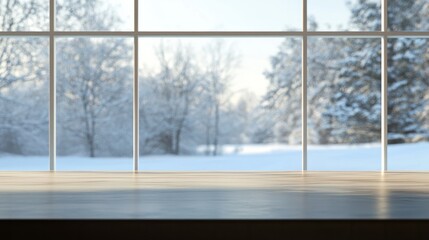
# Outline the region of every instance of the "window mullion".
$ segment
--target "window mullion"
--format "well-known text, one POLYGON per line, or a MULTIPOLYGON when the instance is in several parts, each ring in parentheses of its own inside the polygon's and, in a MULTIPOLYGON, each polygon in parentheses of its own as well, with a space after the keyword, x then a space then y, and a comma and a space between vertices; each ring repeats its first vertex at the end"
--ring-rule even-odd
POLYGON ((138 0, 134 0, 134 67, 133 90, 133 170, 138 172, 139 168, 139 84, 138 63, 138 48, 139 50, 138 43, 139 43, 138 36, 138 0))
POLYGON ((387 164, 388 164, 387 154, 388 136, 388 107, 387 109, 388 101, 388 94, 387 90, 388 84, 388 76, 387 67, 388 69, 387 60, 387 54, 388 32, 388 0, 382 0, 382 28, 383 36, 381 40, 382 42, 381 47, 382 45, 381 54, 382 54, 381 59, 382 59, 381 64, 381 82, 382 80, 381 87, 382 94, 381 92, 382 99, 381 102, 382 107, 381 118, 381 141, 382 143, 381 172, 385 172, 388 168, 387 164))
POLYGON ((49 8, 49 45, 50 43, 49 50, 49 70, 50 76, 49 89, 49 151, 50 167, 50 171, 56 171, 56 92, 55 59, 55 0, 50 0, 49 8))
POLYGON ((307 0, 302 0, 302 27, 303 31, 302 42, 302 54, 301 58, 302 62, 302 87, 301 85, 302 91, 302 99, 301 108, 302 112, 301 116, 302 120, 302 171, 307 171, 307 0))

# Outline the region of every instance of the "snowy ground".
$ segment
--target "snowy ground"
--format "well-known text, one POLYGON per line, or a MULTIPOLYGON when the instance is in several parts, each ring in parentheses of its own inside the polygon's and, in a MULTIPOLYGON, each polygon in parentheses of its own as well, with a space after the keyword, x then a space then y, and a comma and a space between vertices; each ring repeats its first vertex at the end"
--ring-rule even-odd
MULTIPOLYGON (((260 145, 228 146, 224 148, 224 155, 215 157, 209 156, 140 156, 140 170, 179 171, 299 171, 301 167, 301 152, 299 146, 271 145, 260 145)), ((369 144, 367 145, 342 145, 320 146, 309 146, 308 153, 308 170, 343 171, 375 171, 380 170, 380 144, 369 144)), ((429 142, 409 144, 390 145, 388 149, 389 165, 389 170, 405 171, 410 170, 416 171, 429 170, 429 142)), ((57 169, 66 171, 83 170, 94 171, 103 170, 128 171, 132 170, 132 158, 93 158, 74 156, 63 157, 59 156, 57 160, 57 169)), ((49 166, 48 156, 42 157, 0 155, 0 170, 26 170, 30 171, 47 170, 49 166)))

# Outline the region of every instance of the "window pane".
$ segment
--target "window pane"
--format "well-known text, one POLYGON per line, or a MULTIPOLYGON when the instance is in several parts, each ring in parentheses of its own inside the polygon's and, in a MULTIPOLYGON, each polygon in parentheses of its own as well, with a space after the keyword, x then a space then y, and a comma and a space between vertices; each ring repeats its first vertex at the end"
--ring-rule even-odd
POLYGON ((49 41, 45 38, 0 38, 0 170, 49 170, 48 145, 48 114, 49 90, 48 59, 49 41))
POLYGON ((380 0, 308 0, 308 27, 309 31, 381 31, 381 13, 380 0))
POLYGON ((380 170, 380 128, 381 105, 380 96, 381 87, 380 62, 380 39, 315 38, 310 38, 308 48, 308 124, 308 137, 310 145, 308 149, 309 170, 380 170))
POLYGON ((410 1, 396 0, 389 0, 388 11, 388 19, 389 29, 395 31, 429 31, 429 0, 414 0, 410 1))
POLYGON ((301 126, 300 109, 300 51, 301 39, 293 38, 165 38, 140 38, 140 165, 142 170, 299 170, 301 154, 300 147, 301 126))
POLYGON ((429 39, 407 38, 393 38, 388 40, 388 62, 391 64, 388 69, 388 134, 389 146, 388 144, 389 169, 394 170, 429 170, 428 152, 429 142, 429 74, 428 68, 429 62, 429 39))
POLYGON ((49 0, 2 0, 0 3, 0 31, 49 31, 49 0))
POLYGON ((132 39, 114 38, 65 38, 57 40, 57 154, 58 170, 132 170, 132 106, 133 52, 132 39))
POLYGON ((115 0, 56 0, 56 30, 63 31, 132 31, 134 28, 133 21, 134 23, 134 1, 130 0, 123 0, 119 1, 115 0))
POLYGON ((255 0, 249 0, 245 1, 239 0, 141 0, 139 6, 139 24, 140 30, 151 31, 228 31, 232 30, 239 31, 279 31, 289 29, 301 29, 301 0, 269 0, 265 1, 255 0))

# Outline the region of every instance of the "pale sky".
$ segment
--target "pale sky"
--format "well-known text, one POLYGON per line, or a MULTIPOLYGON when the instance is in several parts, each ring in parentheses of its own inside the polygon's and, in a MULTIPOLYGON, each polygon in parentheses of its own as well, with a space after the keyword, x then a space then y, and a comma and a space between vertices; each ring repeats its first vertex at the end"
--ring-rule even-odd
MULTIPOLYGON (((141 31, 279 31, 287 29, 301 29, 301 0, 295 0, 178 0, 139 0, 139 26, 141 31)), ((264 93, 268 84, 267 80, 262 73, 269 68, 269 57, 275 54, 283 38, 223 38, 227 44, 232 44, 241 57, 241 66, 237 69, 233 83, 234 90, 247 89, 259 95, 264 93)), ((308 15, 314 17, 319 24, 320 30, 345 30, 336 26, 347 24, 349 17, 349 11, 346 4, 347 0, 308 0, 308 15)), ((143 63, 151 69, 156 66, 156 60, 154 56, 154 48, 159 45, 161 38, 147 38, 140 41, 139 48, 141 67, 143 63)), ((133 30, 132 19, 133 0, 108 0, 113 7, 124 20, 124 30, 133 30)), ((170 38, 165 41, 172 45, 180 42, 193 45, 197 50, 216 38, 170 38)))
POLYGON ((231 84, 232 91, 248 90, 259 95, 264 94, 269 81, 263 76, 263 72, 269 69, 270 65, 269 57, 277 52, 278 47, 284 39, 280 37, 274 38, 213 38, 189 37, 187 38, 169 38, 165 39, 157 38, 141 38, 139 45, 140 55, 139 55, 141 71, 149 70, 150 71, 156 70, 158 66, 156 59, 155 50, 159 45, 162 40, 164 45, 174 46, 172 48, 179 43, 186 46, 192 46, 194 50, 194 53, 202 52, 205 46, 217 40, 222 40, 226 45, 230 45, 240 57, 239 67, 234 72, 234 78, 231 84))
MULTIPOLYGON (((156 31, 169 30, 180 31, 219 30, 217 31, 240 30, 244 31, 253 30, 279 31, 288 28, 301 28, 301 0, 187 0, 139 0, 139 7, 140 14, 139 19, 140 30, 156 31)), ((349 17, 349 12, 346 4, 349 0, 308 0, 308 15, 316 18, 323 30, 327 29, 326 24, 332 25, 332 30, 339 30, 335 26, 340 24, 344 26, 349 17)), ((104 0, 112 6, 125 21, 123 30, 132 30, 133 18, 133 0, 104 0)), ((369 0, 378 2, 381 0, 369 0)), ((351 0, 354 2, 358 0, 351 0)))

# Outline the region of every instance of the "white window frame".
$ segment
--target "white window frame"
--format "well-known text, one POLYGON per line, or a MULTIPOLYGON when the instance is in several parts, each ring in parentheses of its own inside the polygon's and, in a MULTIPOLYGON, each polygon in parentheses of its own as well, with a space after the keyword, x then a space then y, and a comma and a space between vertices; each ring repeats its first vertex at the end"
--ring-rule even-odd
POLYGON ((146 37, 254 37, 300 37, 302 40, 302 94, 301 98, 302 122, 302 172, 307 171, 307 94, 307 43, 308 37, 344 37, 377 38, 381 40, 381 117, 381 172, 384 173, 388 168, 387 146, 388 142, 387 103, 388 99, 387 92, 388 83, 387 64, 387 44, 388 38, 407 37, 411 38, 416 37, 425 38, 429 38, 429 31, 388 31, 388 0, 381 0, 381 31, 308 31, 307 26, 307 0, 302 0, 302 31, 139 31, 139 0, 134 0, 134 31, 55 31, 55 4, 56 0, 49 0, 49 31, 38 31, 0 32, 0 37, 49 37, 50 42, 49 46, 50 86, 49 92, 50 96, 49 109, 49 151, 50 171, 56 171, 56 92, 55 59, 55 39, 58 37, 134 37, 133 108, 133 171, 139 171, 139 104, 138 59, 139 37, 146 37))

